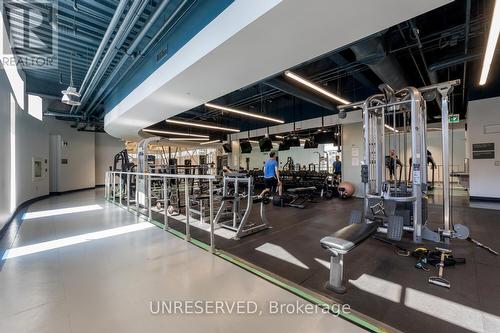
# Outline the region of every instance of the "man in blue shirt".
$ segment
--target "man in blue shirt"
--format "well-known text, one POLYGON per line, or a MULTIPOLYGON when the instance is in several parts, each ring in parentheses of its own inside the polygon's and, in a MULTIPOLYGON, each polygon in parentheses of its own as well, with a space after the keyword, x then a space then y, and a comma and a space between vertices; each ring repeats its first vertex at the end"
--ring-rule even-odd
POLYGON ((263 194, 268 191, 275 192, 278 186, 281 186, 281 183, 278 166, 278 163, 276 159, 276 154, 273 150, 269 156, 270 158, 265 161, 264 168, 264 174, 265 190, 261 193, 263 194))
POLYGON ((333 165, 334 176, 335 174, 336 178, 340 178, 341 177, 342 167, 342 163, 340 160, 339 154, 338 156, 337 154, 334 162, 333 165))

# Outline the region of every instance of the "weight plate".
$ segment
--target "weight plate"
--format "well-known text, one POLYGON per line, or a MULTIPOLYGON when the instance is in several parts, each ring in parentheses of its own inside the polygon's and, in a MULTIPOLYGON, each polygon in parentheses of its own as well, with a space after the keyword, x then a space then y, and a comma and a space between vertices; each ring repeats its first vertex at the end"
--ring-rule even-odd
POLYGON ((464 225, 460 224, 455 224, 454 227, 454 232, 455 230, 454 236, 459 239, 466 239, 469 237, 470 233, 469 228, 464 225))

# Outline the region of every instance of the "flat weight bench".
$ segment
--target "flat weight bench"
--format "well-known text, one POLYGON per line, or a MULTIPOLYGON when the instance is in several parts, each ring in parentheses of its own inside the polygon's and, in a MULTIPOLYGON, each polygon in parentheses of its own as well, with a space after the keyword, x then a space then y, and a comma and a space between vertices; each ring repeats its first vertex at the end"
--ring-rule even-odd
POLYGON ((313 186, 309 186, 311 187, 299 187, 286 190, 288 191, 286 192, 296 197, 293 200, 286 204, 288 206, 296 208, 301 208, 301 209, 305 208, 307 203, 309 202, 313 202, 312 197, 317 189, 313 186))
POLYGON ((326 288, 337 293, 346 293, 346 288, 343 283, 343 256, 377 231, 378 225, 377 223, 360 223, 358 224, 351 224, 341 229, 329 236, 322 238, 320 242, 322 247, 326 249, 331 256, 330 265, 330 275, 329 280, 326 285, 326 288))

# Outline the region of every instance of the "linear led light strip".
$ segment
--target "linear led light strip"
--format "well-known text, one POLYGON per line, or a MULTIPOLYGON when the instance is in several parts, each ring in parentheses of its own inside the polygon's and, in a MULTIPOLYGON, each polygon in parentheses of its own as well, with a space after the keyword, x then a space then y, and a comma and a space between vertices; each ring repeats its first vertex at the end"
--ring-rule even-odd
POLYGON ((228 112, 242 115, 246 116, 260 119, 282 124, 284 123, 284 121, 279 119, 274 118, 260 115, 243 111, 227 107, 214 104, 210 103, 205 103, 205 106, 211 108, 221 110, 228 112))
POLYGON ((167 119, 166 122, 169 123, 183 125, 197 127, 212 129, 217 130, 232 132, 240 132, 240 130, 238 129, 229 128, 203 124, 187 122, 188 121, 182 121, 170 119, 167 119))
POLYGON ((208 138, 195 138, 189 137, 191 138, 168 138, 169 141, 205 141, 210 139, 208 138))
POLYGON ((200 145, 204 145, 216 143, 221 143, 221 140, 211 140, 213 141, 209 141, 200 143, 200 145))
POLYGON ((500 2, 495 0, 495 5, 488 38, 481 74, 479 84, 483 86, 486 82, 495 51, 500 31, 500 2))
POLYGON ((351 103, 350 102, 332 93, 313 83, 312 82, 305 79, 290 71, 286 71, 285 74, 288 77, 314 90, 341 103, 346 105, 351 103))
POLYGON ((205 135, 192 134, 186 133, 176 132, 159 130, 147 129, 143 129, 144 132, 155 133, 160 134, 175 135, 192 137, 203 138, 209 139, 209 136, 205 135))
POLYGON ((394 131, 392 132, 397 132, 395 133, 400 132, 398 130, 386 124, 384 126, 388 129, 394 131))

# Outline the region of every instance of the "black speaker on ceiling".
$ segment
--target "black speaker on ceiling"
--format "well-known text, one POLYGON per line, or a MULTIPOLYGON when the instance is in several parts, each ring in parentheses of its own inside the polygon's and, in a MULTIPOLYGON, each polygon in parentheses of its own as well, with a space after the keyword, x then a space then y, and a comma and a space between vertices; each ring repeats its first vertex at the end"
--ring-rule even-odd
POLYGON ((278 151, 285 151, 290 149, 290 145, 289 147, 286 142, 280 142, 279 145, 278 151))
POLYGON ((223 145, 223 149, 225 153, 232 153, 232 148, 230 143, 226 143, 224 144, 223 145))
POLYGON ((241 141, 240 144, 241 153, 245 154, 253 152, 252 151, 252 147, 251 142, 247 141, 249 140, 243 140, 245 141, 241 141))
POLYGON ((269 137, 265 137, 259 140, 259 142, 260 152, 266 152, 271 151, 273 147, 272 142, 272 141, 269 137))
POLYGON ((289 135, 284 138, 284 142, 286 143, 288 147, 300 147, 300 138, 296 135, 289 135))
POLYGON ((314 142, 316 142, 318 144, 323 144, 334 143, 335 139, 336 141, 335 137, 334 132, 330 130, 325 130, 327 131, 321 131, 315 134, 314 137, 314 142))
POLYGON ((313 149, 318 147, 318 143, 314 141, 314 138, 310 138, 306 140, 304 144, 304 149, 313 149))

